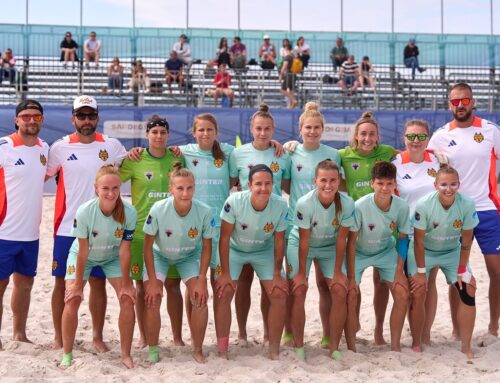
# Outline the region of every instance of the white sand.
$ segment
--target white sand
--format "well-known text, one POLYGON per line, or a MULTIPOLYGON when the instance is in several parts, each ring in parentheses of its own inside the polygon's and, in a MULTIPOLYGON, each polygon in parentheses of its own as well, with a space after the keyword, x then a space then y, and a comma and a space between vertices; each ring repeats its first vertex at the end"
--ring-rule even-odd
MULTIPOLYGON (((388 346, 380 347, 358 344, 358 353, 344 352, 344 357, 340 362, 329 359, 326 351, 319 349, 318 344, 321 337, 321 326, 318 311, 318 296, 313 273, 310 278, 311 286, 306 304, 307 319, 305 333, 307 363, 298 360, 291 349, 283 348, 279 361, 269 361, 262 346, 262 326, 259 305, 260 288, 258 282, 253 285, 253 301, 248 324, 249 348, 242 348, 231 344, 229 362, 216 357, 213 313, 211 309, 205 344, 205 352, 208 356, 206 365, 200 365, 191 360, 190 347, 174 348, 164 301, 162 307, 161 353, 162 359, 157 365, 149 366, 146 360, 148 351, 134 349, 133 354, 137 367, 131 371, 121 366, 119 357, 118 306, 114 293, 108 283, 109 299, 105 330, 105 338, 112 351, 97 355, 91 344, 91 325, 88 307, 88 286, 85 291, 86 299, 80 310, 80 319, 74 353, 74 365, 66 371, 58 370, 57 365, 63 351, 52 351, 50 346, 53 335, 50 302, 53 280, 51 276, 53 197, 45 197, 41 233, 39 267, 33 290, 28 326, 28 336, 35 344, 28 344, 10 341, 12 330, 10 303, 11 285, 5 293, 2 338, 4 350, 0 352, 0 381, 28 381, 36 382, 52 380, 61 382, 86 381, 127 382, 187 381, 248 382, 278 381, 283 382, 329 381, 342 382, 441 382, 453 381, 474 382, 479 381, 500 382, 500 340, 486 347, 477 347, 478 338, 485 332, 489 319, 487 298, 488 278, 479 248, 474 244, 471 263, 477 280, 477 317, 473 341, 476 357, 471 365, 459 351, 460 343, 450 340, 451 328, 447 298, 447 286, 441 273, 438 278, 439 304, 432 335, 433 346, 418 354, 410 351, 411 339, 407 323, 403 331, 401 353, 390 352, 388 346)), ((366 272, 362 281, 363 302, 361 312, 362 330, 357 334, 361 338, 372 340, 374 319, 372 304, 371 272, 366 272)), ((183 332, 184 340, 189 344, 190 338, 188 326, 184 323, 183 332)), ((236 323, 233 312, 231 343, 236 338, 236 323)), ((386 319, 385 336, 389 341, 388 312, 386 319)), ((340 349, 346 350, 343 342, 340 349)))

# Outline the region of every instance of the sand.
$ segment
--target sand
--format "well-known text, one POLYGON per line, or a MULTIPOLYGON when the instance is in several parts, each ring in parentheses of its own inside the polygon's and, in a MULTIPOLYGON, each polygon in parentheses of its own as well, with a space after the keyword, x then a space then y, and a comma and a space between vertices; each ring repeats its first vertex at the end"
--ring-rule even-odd
MULTIPOLYGON (((329 359, 326 351, 320 349, 321 327, 318 310, 318 296, 313 271, 310 277, 311 284, 306 303, 305 347, 308 362, 299 361, 291 348, 282 348, 279 362, 266 359, 262 341, 262 324, 259 306, 260 285, 254 282, 252 294, 253 302, 248 323, 249 347, 243 348, 234 344, 237 332, 234 314, 231 334, 230 361, 222 360, 216 356, 213 314, 211 308, 205 342, 206 364, 200 365, 192 360, 189 347, 174 347, 164 301, 162 305, 162 327, 160 336, 161 362, 153 366, 146 363, 147 351, 134 348, 133 354, 136 364, 135 370, 127 370, 120 364, 118 322, 119 307, 113 289, 108 285, 108 311, 106 316, 105 339, 111 350, 105 354, 96 354, 91 343, 92 328, 88 308, 88 286, 85 290, 86 299, 80 310, 79 326, 77 331, 73 366, 62 372, 57 366, 63 352, 51 350, 51 342, 53 335, 50 302, 53 281, 51 277, 53 197, 45 197, 41 231, 39 267, 33 290, 28 325, 28 336, 34 344, 11 341, 12 326, 10 304, 11 285, 7 289, 4 300, 4 315, 1 336, 4 348, 0 353, 0 382, 16 381, 37 382, 49 381, 66 382, 141 382, 145 380, 149 382, 203 382, 207 381, 224 382, 299 382, 320 381, 351 382, 418 382, 477 381, 500 382, 500 340, 483 347, 477 346, 488 326, 488 278, 482 257, 476 243, 473 248, 471 262, 477 281, 477 316, 473 342, 476 358, 469 365, 460 350, 460 343, 452 340, 446 283, 441 273, 438 278, 439 305, 432 335, 433 345, 419 354, 412 352, 408 323, 403 328, 401 353, 390 352, 388 346, 377 347, 372 344, 374 318, 372 300, 371 271, 364 274, 361 288, 363 295, 361 318, 362 330, 358 333, 359 337, 370 341, 358 344, 358 354, 346 351, 345 343, 340 344, 345 356, 340 362, 329 359)), ((183 335, 186 344, 190 342, 189 327, 184 322, 183 335)), ((389 340, 388 316, 387 314, 384 335, 389 340)))

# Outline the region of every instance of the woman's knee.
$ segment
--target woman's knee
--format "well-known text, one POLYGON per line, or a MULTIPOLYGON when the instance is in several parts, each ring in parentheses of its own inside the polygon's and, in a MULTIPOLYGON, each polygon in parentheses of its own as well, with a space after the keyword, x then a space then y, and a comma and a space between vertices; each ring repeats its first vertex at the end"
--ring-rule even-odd
POLYGON ((344 305, 347 303, 347 291, 345 287, 339 284, 335 284, 331 287, 330 291, 331 299, 332 299, 332 303, 344 305))

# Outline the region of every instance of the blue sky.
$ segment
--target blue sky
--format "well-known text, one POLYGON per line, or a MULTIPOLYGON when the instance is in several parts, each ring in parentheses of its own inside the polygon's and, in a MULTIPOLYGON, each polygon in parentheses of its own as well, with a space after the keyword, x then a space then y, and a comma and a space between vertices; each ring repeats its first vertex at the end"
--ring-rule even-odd
MULTIPOLYGON (((490 0, 444 0, 444 33, 490 34, 490 0)), ((397 32, 441 33, 440 0, 394 0, 395 16, 394 30, 397 32)), ((374 31, 387 32, 391 31, 391 0, 344 0, 344 31, 374 31)), ((292 0, 292 30, 340 31, 340 0, 292 0)), ((240 24, 242 29, 273 30, 289 30, 289 0, 240 0, 241 8, 240 24)), ((136 27, 186 27, 186 0, 136 0, 136 27)), ((189 27, 237 29, 237 0, 189 0, 189 27)), ((84 25, 132 27, 132 0, 83 0, 83 8, 82 17, 84 25)), ((64 8, 61 0, 29 0, 29 22, 35 24, 80 25, 80 0, 64 0, 64 8)), ((26 18, 26 0, 12 1, 2 0, 0 23, 24 23, 26 18)), ((493 0, 494 34, 500 34, 500 0, 493 0)))

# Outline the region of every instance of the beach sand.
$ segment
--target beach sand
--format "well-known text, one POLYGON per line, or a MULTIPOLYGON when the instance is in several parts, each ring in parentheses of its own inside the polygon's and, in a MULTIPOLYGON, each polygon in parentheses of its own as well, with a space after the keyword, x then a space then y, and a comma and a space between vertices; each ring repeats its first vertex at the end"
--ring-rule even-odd
MULTIPOLYGON (((259 307, 260 287, 255 279, 251 296, 253 300, 248 323, 249 345, 245 348, 235 345, 237 327, 234 312, 230 343, 230 360, 221 360, 216 354, 213 315, 210 302, 209 321, 205 341, 206 364, 200 365, 192 360, 190 350, 190 337, 188 325, 184 320, 183 334, 187 347, 174 347, 164 300, 162 304, 162 325, 160 337, 161 362, 152 366, 147 363, 147 349, 132 349, 136 368, 128 371, 120 364, 118 321, 119 307, 113 290, 108 283, 108 309, 106 317, 105 338, 111 350, 105 354, 97 354, 91 344, 92 327, 88 307, 89 287, 85 288, 85 300, 80 310, 73 366, 62 372, 57 366, 63 351, 50 349, 53 335, 50 300, 53 283, 51 275, 52 249, 52 226, 54 197, 45 197, 40 239, 40 253, 38 271, 33 290, 27 332, 32 344, 11 341, 12 327, 12 314, 10 308, 11 283, 5 292, 3 325, 1 335, 4 350, 0 352, 0 382, 16 381, 37 382, 49 381, 66 382, 141 382, 145 380, 152 382, 168 381, 173 382, 301 382, 318 381, 353 382, 444 382, 453 381, 476 382, 481 381, 500 382, 500 340, 483 347, 477 347, 478 342, 486 331, 489 319, 487 290, 488 278, 482 256, 475 242, 470 261, 477 281, 477 316, 473 340, 473 348, 476 357, 470 365, 460 350, 460 343, 451 339, 451 324, 445 279, 441 272, 438 277, 439 304, 432 334, 433 345, 425 349, 423 353, 414 353, 411 349, 411 340, 408 323, 403 328, 401 353, 391 352, 389 346, 373 346, 374 315, 372 304, 373 293, 371 270, 365 273, 361 287, 363 298, 361 310, 361 330, 357 336, 367 341, 358 343, 358 353, 347 352, 344 341, 340 345, 345 357, 339 361, 330 360, 327 351, 318 348, 322 333, 318 310, 318 296, 313 269, 310 276, 310 288, 306 302, 305 346, 307 362, 297 359, 292 349, 283 347, 279 362, 266 359, 266 351, 262 344, 262 321, 259 307)), ((384 331, 385 337, 389 342, 389 313, 392 303, 390 298, 384 331)))

